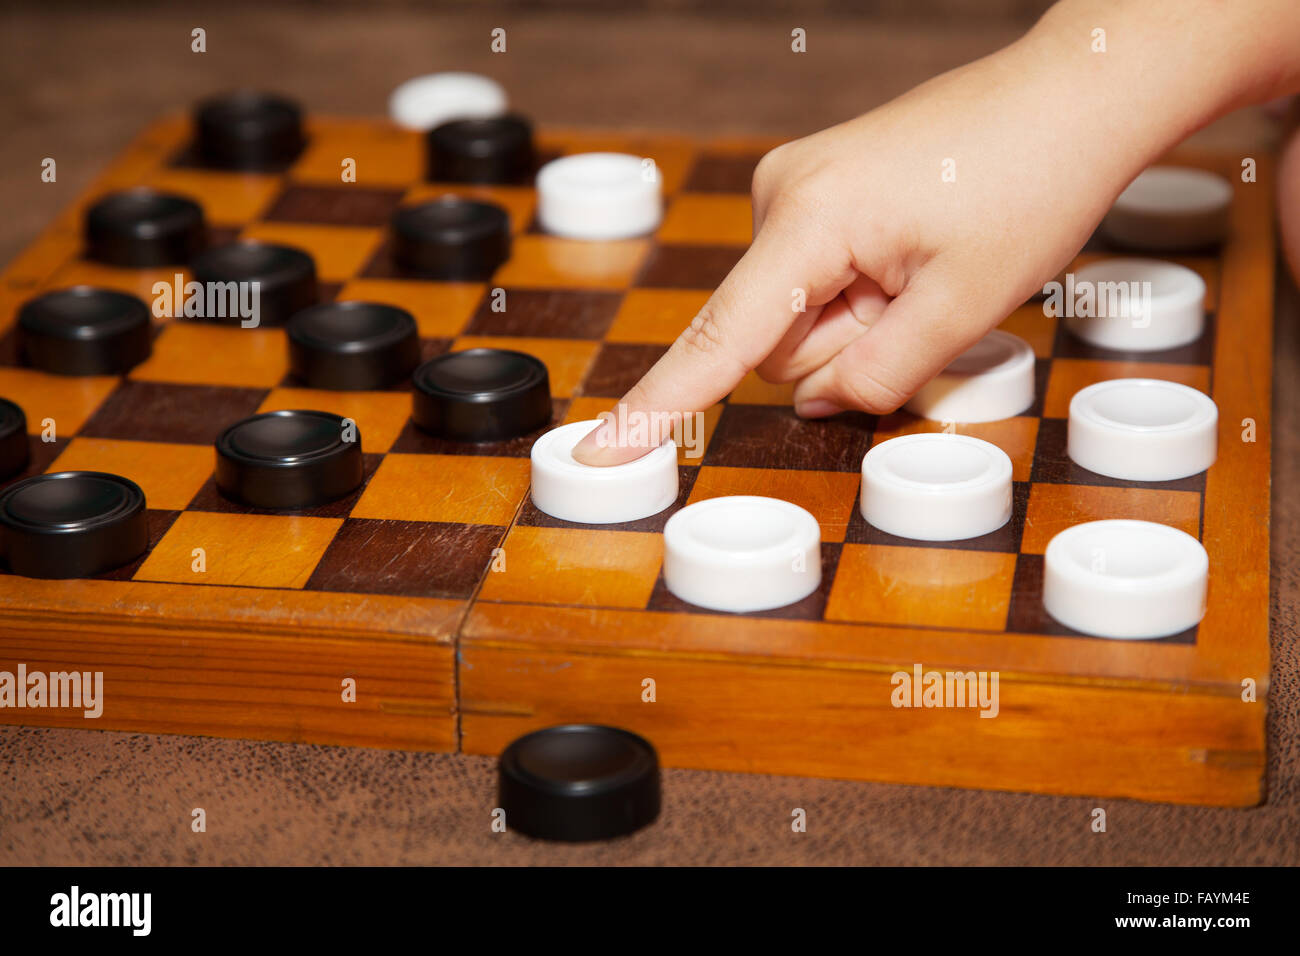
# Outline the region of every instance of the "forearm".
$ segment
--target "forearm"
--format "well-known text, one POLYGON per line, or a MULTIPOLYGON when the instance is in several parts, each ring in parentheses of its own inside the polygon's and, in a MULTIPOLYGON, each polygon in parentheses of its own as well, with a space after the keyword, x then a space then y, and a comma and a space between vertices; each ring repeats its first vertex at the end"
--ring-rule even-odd
POLYGON ((1067 113, 1079 109, 1090 132, 1099 124, 1125 134, 1135 146, 1151 158, 1218 117, 1243 106, 1300 91, 1300 4, 1293 0, 1061 0, 1016 46, 1040 63, 1042 72, 1073 88, 1073 101, 1060 104, 1067 113), (1105 52, 1098 52, 1096 30, 1104 30, 1105 52))

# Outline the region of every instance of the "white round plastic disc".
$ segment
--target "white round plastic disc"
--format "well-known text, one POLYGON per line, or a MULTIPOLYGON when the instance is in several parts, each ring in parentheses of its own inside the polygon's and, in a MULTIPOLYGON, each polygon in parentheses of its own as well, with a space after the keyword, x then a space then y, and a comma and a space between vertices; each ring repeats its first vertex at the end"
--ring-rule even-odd
POLYGON ((1070 283, 1066 285, 1066 305, 1075 310, 1084 309, 1088 315, 1067 315, 1067 327, 1078 337, 1098 347, 1127 351, 1152 351, 1174 348, 1195 341, 1204 330, 1206 284, 1198 273, 1184 266, 1160 260, 1136 258, 1111 258, 1092 263, 1073 273, 1073 298, 1070 283), (1093 293, 1090 307, 1081 296, 1081 290, 1090 287, 1093 293))
POLYGON ((658 226, 662 216, 661 176, 654 162, 633 155, 614 153, 587 153, 562 157, 545 165, 537 175, 538 219, 543 230, 561 237, 589 240, 606 240, 636 237, 652 232, 658 226))
POLYGON ((1010 519, 1012 508, 1012 464, 1006 453, 992 443, 968 436, 936 433, 905 435, 880 443, 865 454, 862 467, 861 513, 868 523, 892 535, 919 540, 957 540, 975 537, 997 530, 1010 519))
POLYGON ((1043 598, 1046 611, 1062 624, 1084 633, 1108 638, 1147 639, 1177 634, 1197 624, 1204 614, 1208 574, 1208 558, 1205 548, 1192 536, 1163 524, 1134 520, 1104 520, 1075 525, 1053 536, 1045 552, 1043 598))
POLYGON ((941 372, 913 396, 905 405, 905 410, 922 417, 938 421, 983 422, 1015 417, 1030 407, 1034 401, 1035 357, 1031 346, 1021 338, 1001 330, 993 330, 957 357, 941 372))
POLYGON ((704 500, 683 508, 669 519, 664 529, 665 554, 663 572, 667 589, 683 601, 712 610, 743 612, 766 610, 794 603, 814 592, 821 582, 820 528, 814 516, 804 509, 784 500, 754 496, 728 496, 704 500))
POLYGON ((467 72, 442 72, 412 78, 398 86, 389 97, 389 114, 395 122, 408 129, 426 131, 452 120, 490 118, 502 115, 507 110, 507 97, 503 88, 491 78, 467 72))
POLYGON ((1218 412, 1215 402, 1199 390, 1164 380, 1133 378, 1108 380, 1087 387, 1076 393, 1070 401, 1067 448, 1068 455, 1075 463, 1095 473, 1124 480, 1161 481, 1186 477, 1206 470, 1216 461, 1218 412))
POLYGON ((1189 167, 1157 166, 1143 171, 1120 195, 1102 222, 1102 232, 1113 241, 1129 247, 1152 250, 1177 251, 1206 247, 1222 241, 1227 233, 1233 190, 1231 183, 1223 177, 1208 171, 1189 167))
POLYGON ((678 494, 677 448, 671 438, 645 456, 629 463, 608 467, 595 467, 582 464, 573 458, 572 451, 579 441, 601 424, 600 419, 564 425, 547 432, 537 439, 531 450, 531 495, 534 505, 544 513, 568 521, 592 524, 624 523, 657 514, 675 501, 678 494))

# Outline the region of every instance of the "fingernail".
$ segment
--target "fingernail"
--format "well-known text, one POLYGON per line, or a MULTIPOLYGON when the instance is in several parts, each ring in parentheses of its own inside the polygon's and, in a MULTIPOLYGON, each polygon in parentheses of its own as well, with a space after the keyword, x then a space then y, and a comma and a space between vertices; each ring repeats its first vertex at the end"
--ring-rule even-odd
POLYGON ((843 410, 832 402, 822 399, 812 399, 795 405, 795 411, 798 416, 804 418, 816 418, 825 417, 836 414, 843 410))

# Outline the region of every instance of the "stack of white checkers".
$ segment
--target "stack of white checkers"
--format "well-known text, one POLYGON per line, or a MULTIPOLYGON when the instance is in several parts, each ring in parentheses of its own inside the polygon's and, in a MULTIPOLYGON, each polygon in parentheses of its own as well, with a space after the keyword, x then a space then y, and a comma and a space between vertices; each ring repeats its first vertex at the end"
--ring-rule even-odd
MULTIPOLYGON (((1204 614, 1209 559, 1199 540, 1166 525, 1134 520, 1104 520, 1078 524, 1055 536, 1046 548, 1043 602, 1052 617, 1081 633, 1120 639, 1147 639, 1175 634, 1194 626, 1204 614)), ((820 529, 814 515, 789 502, 752 495, 701 500, 676 512, 665 525, 664 581, 681 600, 717 611, 752 612, 792 604, 815 592, 821 583, 820 529)), ((894 437, 873 446, 863 459, 859 511, 869 524, 895 537, 923 541, 955 541, 992 534, 1012 519, 1012 461, 997 444, 946 430, 894 437)), ((1218 411, 1212 399, 1196 389, 1168 381, 1135 377, 1097 382, 1075 393, 1069 405, 1068 455, 1078 466, 1098 475, 1134 482, 1170 481, 1198 474, 1213 465, 1217 450, 1218 411)), ((1097 347, 1131 352, 1170 349, 1196 341, 1204 331, 1205 283, 1195 271, 1160 259, 1103 259, 1067 278, 1065 298, 1075 303, 1075 291, 1094 287, 1093 307, 1067 316, 1068 331, 1097 347)), ((572 448, 600 422, 565 425, 539 438, 532 451, 533 504, 554 517, 581 523, 616 524, 648 517, 669 507, 678 496, 676 451, 671 439, 636 462, 608 468, 587 467, 572 458, 572 448)), ((657 179, 644 179, 638 158, 591 154, 557 160, 539 174, 539 214, 547 229, 581 239, 614 238, 654 229, 661 209, 657 179)), ((947 423, 990 422, 1023 414, 1035 404, 1035 354, 1027 341, 996 329, 962 353, 905 405, 911 414, 947 423)), ((1199 246, 1222 238, 1227 219, 1223 185, 1197 171, 1149 171, 1129 188, 1107 221, 1107 229, 1138 243, 1167 244, 1162 225, 1172 215, 1199 246)))

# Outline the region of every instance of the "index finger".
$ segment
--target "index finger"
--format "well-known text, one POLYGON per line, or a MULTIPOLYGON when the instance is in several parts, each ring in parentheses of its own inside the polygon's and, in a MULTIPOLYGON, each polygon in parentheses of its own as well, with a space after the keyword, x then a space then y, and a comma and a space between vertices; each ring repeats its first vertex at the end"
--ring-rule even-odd
POLYGON ((584 464, 606 466, 632 461, 662 444, 683 415, 705 411, 724 397, 779 344, 787 329, 802 316, 800 307, 813 314, 850 282, 853 274, 847 249, 841 249, 820 230, 780 223, 769 217, 749 249, 672 346, 619 403, 618 419, 637 427, 616 429, 611 417, 574 447, 573 457, 584 464))

